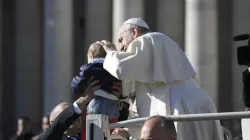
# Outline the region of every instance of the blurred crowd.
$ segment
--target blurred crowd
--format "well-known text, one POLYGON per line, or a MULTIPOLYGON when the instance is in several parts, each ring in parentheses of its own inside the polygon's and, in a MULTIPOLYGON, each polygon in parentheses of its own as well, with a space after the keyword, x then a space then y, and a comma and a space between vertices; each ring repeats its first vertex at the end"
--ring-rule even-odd
POLYGON ((19 118, 18 117, 17 123, 17 127, 16 134, 12 134, 14 135, 9 139, 12 140, 36 140, 39 134, 46 131, 49 127, 50 125, 49 120, 49 116, 44 116, 41 120, 40 131, 38 133, 34 131, 38 129, 36 128, 34 128, 32 122, 30 118, 26 116, 24 116, 19 118))

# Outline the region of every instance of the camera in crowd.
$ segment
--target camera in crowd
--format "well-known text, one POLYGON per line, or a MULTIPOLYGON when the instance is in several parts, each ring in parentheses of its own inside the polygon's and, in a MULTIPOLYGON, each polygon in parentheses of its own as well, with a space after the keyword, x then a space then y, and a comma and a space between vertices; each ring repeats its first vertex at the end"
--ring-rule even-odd
POLYGON ((248 44, 245 46, 241 46, 237 48, 237 57, 238 63, 239 65, 243 65, 248 66, 248 70, 247 68, 242 74, 243 82, 243 98, 244 104, 246 108, 246 111, 249 111, 250 107, 250 34, 241 34, 243 35, 238 35, 234 37, 234 41, 241 41, 248 40, 248 44))
POLYGON ((240 34, 242 35, 238 35, 233 38, 235 42, 236 41, 241 41, 248 40, 248 44, 245 46, 239 46, 237 49, 237 57, 238 63, 239 65, 243 65, 250 66, 250 34, 240 34))

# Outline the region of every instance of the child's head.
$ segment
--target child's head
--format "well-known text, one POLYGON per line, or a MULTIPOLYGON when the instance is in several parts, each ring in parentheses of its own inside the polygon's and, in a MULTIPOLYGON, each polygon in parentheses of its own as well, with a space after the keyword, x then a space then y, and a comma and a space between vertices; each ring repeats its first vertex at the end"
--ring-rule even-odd
POLYGON ((89 63, 92 59, 97 58, 105 58, 106 57, 106 53, 103 47, 100 45, 96 43, 92 43, 94 44, 91 44, 88 50, 87 57, 88 55, 88 61, 89 63))

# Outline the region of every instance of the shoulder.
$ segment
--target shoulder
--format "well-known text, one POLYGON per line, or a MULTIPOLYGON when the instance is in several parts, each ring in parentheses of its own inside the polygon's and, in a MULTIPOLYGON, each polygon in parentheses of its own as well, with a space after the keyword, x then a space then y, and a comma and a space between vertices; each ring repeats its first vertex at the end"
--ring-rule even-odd
POLYGON ((159 32, 150 32, 141 36, 142 38, 153 37, 153 38, 156 37, 166 37, 168 36, 164 34, 159 32))
POLYGON ((154 42, 156 40, 160 41, 160 40, 164 41, 165 40, 169 40, 170 38, 166 35, 162 33, 156 32, 150 32, 148 33, 143 35, 137 38, 133 41, 134 43, 143 42, 154 42))
POLYGON ((87 64, 85 64, 80 67, 80 71, 83 71, 90 67, 92 65, 89 63, 87 64))
POLYGON ((80 71, 84 73, 89 72, 87 71, 91 71, 96 68, 97 68, 101 69, 99 68, 103 68, 103 63, 89 63, 87 64, 86 64, 82 66, 81 65, 80 71))

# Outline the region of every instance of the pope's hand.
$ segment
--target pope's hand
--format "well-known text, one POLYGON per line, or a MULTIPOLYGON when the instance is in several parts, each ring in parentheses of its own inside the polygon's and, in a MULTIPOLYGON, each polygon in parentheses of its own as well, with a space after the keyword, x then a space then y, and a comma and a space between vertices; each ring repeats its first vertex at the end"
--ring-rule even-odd
POLYGON ((97 41, 97 43, 103 47, 106 52, 106 53, 110 51, 117 51, 115 44, 112 43, 106 40, 101 40, 103 41, 97 41))

